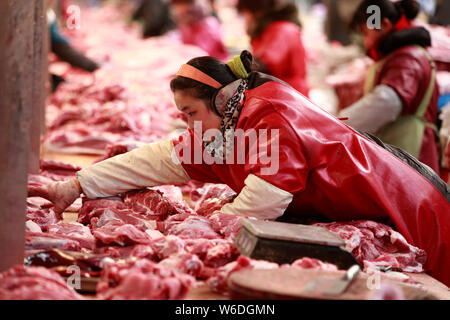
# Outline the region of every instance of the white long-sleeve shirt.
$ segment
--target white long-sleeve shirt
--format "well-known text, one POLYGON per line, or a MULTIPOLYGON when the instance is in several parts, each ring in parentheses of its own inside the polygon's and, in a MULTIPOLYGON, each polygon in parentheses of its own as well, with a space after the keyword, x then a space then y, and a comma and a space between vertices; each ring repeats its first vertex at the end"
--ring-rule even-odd
POLYGON ((348 118, 345 123, 358 130, 371 133, 375 133, 385 125, 397 119, 403 108, 401 99, 395 91, 391 87, 384 85, 379 85, 369 94, 352 105, 344 109, 339 113, 339 117, 348 118))
MULTIPOLYGON (((123 154, 105 160, 77 172, 77 178, 84 193, 87 197, 92 199, 116 195, 130 190, 168 184, 180 184, 188 182, 190 178, 179 161, 174 161, 173 156, 174 145, 170 138, 159 142, 152 143, 123 154)), ((245 186, 232 203, 226 205, 220 210, 222 213, 273 220, 281 216, 293 199, 293 195, 277 187, 254 175, 250 174, 245 180, 245 186)))

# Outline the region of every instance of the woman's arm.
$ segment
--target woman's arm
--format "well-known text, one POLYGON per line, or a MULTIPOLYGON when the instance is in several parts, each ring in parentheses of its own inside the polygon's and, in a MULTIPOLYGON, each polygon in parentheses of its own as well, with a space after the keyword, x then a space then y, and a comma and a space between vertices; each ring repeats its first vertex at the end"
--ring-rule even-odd
POLYGON ((283 215, 288 206, 291 202, 293 198, 292 194, 279 188, 252 174, 250 174, 245 181, 245 186, 234 200, 233 202, 225 205, 220 211, 221 213, 237 215, 249 217, 254 217, 263 220, 263 219, 274 220, 283 215))
POLYGON ((131 151, 100 162, 77 172, 77 178, 84 193, 87 197, 92 198, 106 197, 116 195, 129 190, 166 184, 171 184, 184 183, 190 181, 189 177, 181 165, 172 160, 173 143, 171 139, 167 139, 159 142, 152 143, 131 151))
POLYGON ((352 105, 344 109, 339 113, 339 117, 348 118, 345 123, 358 130, 373 133, 377 132, 383 126, 397 119, 402 111, 402 101, 396 92, 390 87, 386 85, 380 85, 375 88, 373 92, 369 94, 352 105))

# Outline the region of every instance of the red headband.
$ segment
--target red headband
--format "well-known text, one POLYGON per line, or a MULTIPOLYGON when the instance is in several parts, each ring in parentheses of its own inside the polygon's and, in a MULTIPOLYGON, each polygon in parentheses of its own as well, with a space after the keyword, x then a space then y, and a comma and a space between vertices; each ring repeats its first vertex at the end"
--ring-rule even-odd
POLYGON ((177 76, 182 76, 202 83, 217 89, 223 86, 221 84, 207 74, 192 66, 187 64, 183 64, 177 74, 177 76))

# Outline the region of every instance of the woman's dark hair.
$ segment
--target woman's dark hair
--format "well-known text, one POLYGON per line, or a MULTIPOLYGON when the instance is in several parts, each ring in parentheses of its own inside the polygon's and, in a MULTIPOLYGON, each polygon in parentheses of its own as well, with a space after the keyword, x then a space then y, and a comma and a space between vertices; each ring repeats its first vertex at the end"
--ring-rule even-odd
POLYGON ((246 10, 252 12, 257 12, 262 11, 266 12, 271 10, 275 7, 280 4, 280 0, 238 0, 237 6, 237 10, 240 12, 244 10, 246 10))
POLYGON ((381 19, 382 20, 385 18, 389 19, 389 21, 393 24, 397 23, 403 14, 404 14, 408 20, 412 20, 417 17, 417 16, 420 11, 420 6, 418 2, 414 0, 403 0, 395 2, 395 3, 389 0, 363 0, 354 13, 353 18, 350 24, 350 29, 356 31, 361 30, 361 27, 366 24, 369 18, 372 13, 367 13, 367 7, 374 5, 380 7, 381 19))
POLYGON ((289 21, 301 27, 301 23, 299 17, 299 12, 297 6, 293 3, 284 3, 280 0, 238 0, 236 7, 239 12, 248 11, 255 15, 257 22, 255 29, 250 32, 251 39, 259 37, 268 25, 275 21, 289 21))
MULTIPOLYGON (((205 73, 217 81, 224 86, 238 79, 237 78, 226 64, 215 58, 208 56, 203 56, 192 59, 186 63, 205 73)), ((204 100, 209 109, 214 110, 211 100, 217 91, 215 88, 183 76, 177 76, 171 81, 170 86, 172 92, 179 90, 187 91, 196 98, 204 100)), ((245 50, 239 55, 247 72, 251 73, 252 69, 253 58, 250 52, 245 50)))

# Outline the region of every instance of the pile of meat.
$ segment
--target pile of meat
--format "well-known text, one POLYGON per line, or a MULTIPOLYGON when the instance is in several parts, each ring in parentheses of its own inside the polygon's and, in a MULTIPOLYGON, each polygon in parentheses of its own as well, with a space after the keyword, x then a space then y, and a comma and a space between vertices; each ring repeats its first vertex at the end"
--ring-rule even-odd
MULTIPOLYGON (((64 276, 70 276, 69 267, 78 266, 83 277, 101 277, 97 289, 97 299, 185 299, 190 289, 204 282, 212 291, 228 294, 227 280, 231 273, 246 268, 260 269, 293 267, 302 268, 319 268, 323 270, 337 270, 336 266, 305 257, 289 265, 280 265, 271 262, 254 260, 240 255, 233 242, 240 228, 240 217, 220 213, 220 208, 233 200, 236 194, 225 185, 201 183, 193 181, 183 186, 165 186, 132 191, 110 198, 91 200, 83 198, 77 222, 64 222, 53 213, 52 204, 40 199, 41 205, 36 204, 39 198, 29 198, 26 239, 26 265, 46 267, 64 276)), ((387 225, 371 221, 354 221, 343 223, 320 224, 344 239, 348 250, 364 265, 365 269, 388 265, 398 271, 423 272, 422 266, 425 261, 425 252, 408 244, 402 236, 387 225)), ((79 168, 74 166, 71 174, 62 174, 65 168, 71 168, 66 164, 51 161, 51 169, 48 162, 42 162, 42 175, 30 176, 29 188, 34 188, 39 181, 54 181, 44 175, 62 180, 72 176, 79 168)), ((13 272, 8 272, 3 277, 19 277, 13 272)), ((0 297, 9 297, 5 292, 0 297)))
POLYGON ((185 126, 174 103, 169 84, 181 65, 194 57, 207 55, 200 48, 182 44, 175 38, 168 36, 153 38, 144 40, 140 38, 139 30, 125 26, 122 21, 123 12, 106 6, 100 10, 83 9, 83 28, 68 33, 73 45, 101 64, 101 68, 91 74, 75 69, 53 57, 50 67, 52 73, 62 76, 65 80, 48 100, 46 111, 47 135, 43 138, 46 149, 54 152, 94 154, 104 155, 106 150, 116 144, 124 145, 153 142, 165 137, 174 129, 185 126), (96 32, 89 32, 95 28, 96 32))

